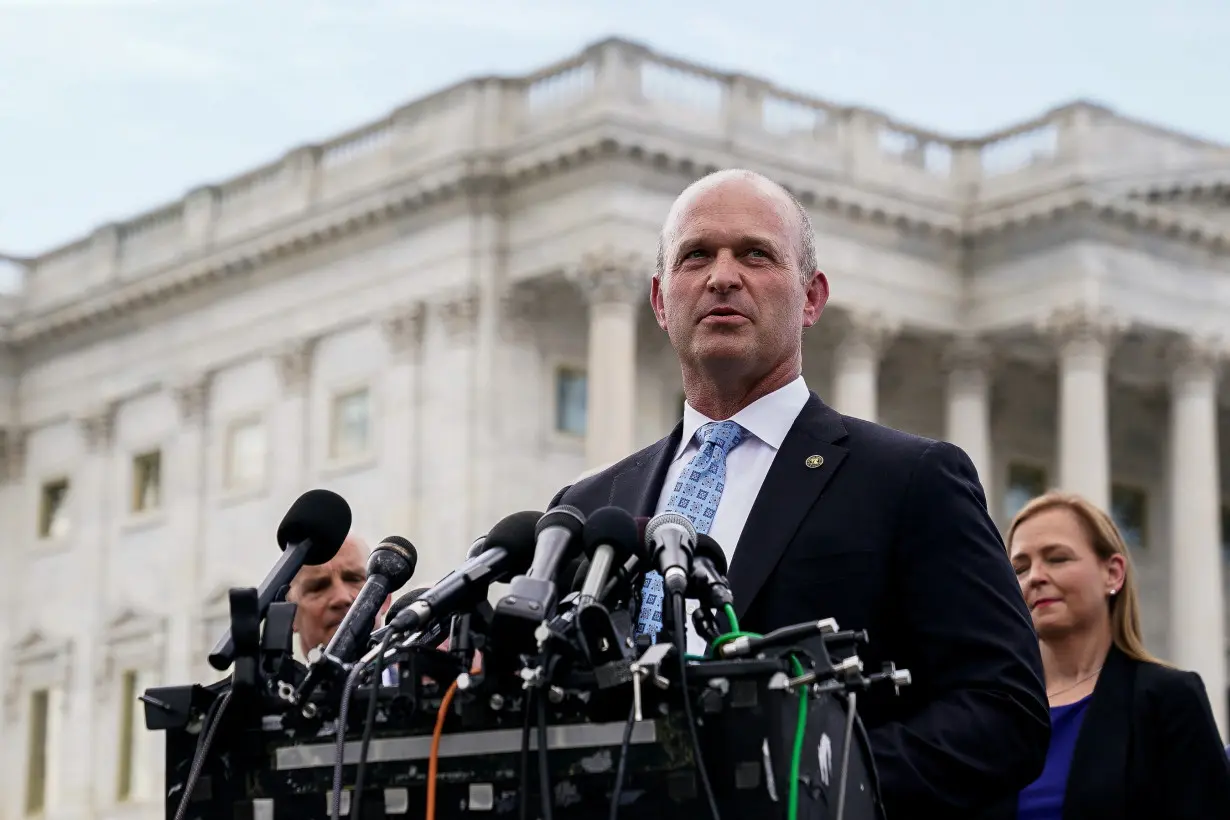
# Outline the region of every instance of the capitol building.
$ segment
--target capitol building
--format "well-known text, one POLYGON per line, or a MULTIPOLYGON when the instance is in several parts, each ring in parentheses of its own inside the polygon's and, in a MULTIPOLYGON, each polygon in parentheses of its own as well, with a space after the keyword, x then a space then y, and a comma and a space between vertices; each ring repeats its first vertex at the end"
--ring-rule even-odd
POLYGON ((1226 570, 1230 541, 1230 379, 1217 378, 1230 332, 1230 149, 1077 101, 987 136, 951 138, 864 108, 839 106, 612 38, 527 76, 470 78, 321 144, 307 145, 27 259, 9 259, 23 285, 0 299, 0 518, 4 525, 0 634, 0 818, 161 818, 162 736, 145 731, 137 695, 147 686, 217 679, 204 658, 227 624, 227 589, 257 584, 277 558, 276 526, 295 497, 314 486, 333 489, 350 501, 356 530, 370 541, 402 533, 419 548, 415 586, 431 583, 460 561, 472 540, 509 511, 543 508, 561 486, 667 434, 681 415, 679 367, 647 303, 658 230, 675 195, 704 172, 744 166, 783 182, 810 211, 833 301, 804 343, 808 385, 840 411, 960 445, 976 464, 1001 527, 1027 498, 1053 485, 1080 492, 1113 511, 1134 549, 1150 650, 1203 676, 1224 734, 1227 726, 1226 570))

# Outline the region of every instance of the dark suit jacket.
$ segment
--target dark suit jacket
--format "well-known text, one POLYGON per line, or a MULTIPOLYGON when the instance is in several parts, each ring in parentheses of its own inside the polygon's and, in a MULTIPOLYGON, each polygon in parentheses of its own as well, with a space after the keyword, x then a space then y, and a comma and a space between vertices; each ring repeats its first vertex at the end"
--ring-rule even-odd
MULTIPOLYGON (((952 820, 1015 793, 1041 775, 1050 732, 1038 641, 999 533, 990 518, 974 465, 959 447, 918 437, 836 413, 813 394, 784 440, 748 518, 729 571, 740 628, 761 633, 791 624, 833 616, 842 629, 869 629, 870 647, 860 654, 869 672, 890 660, 911 671, 914 682, 895 697, 891 686, 877 687, 860 697, 860 713, 869 732, 889 818, 940 812, 952 820), (818 469, 805 464, 813 454, 824 458, 818 469)), ((664 439, 601 472, 562 490, 551 503, 572 505, 587 513, 610 504, 641 517, 655 512, 667 467, 680 442, 682 423, 664 439)))
MULTIPOLYGON (((1103 667, 1077 739, 1065 792, 1063 820, 1207 820, 1230 817, 1230 765, 1220 739, 1203 682, 1198 675, 1152 663, 1138 662, 1113 647, 1103 667)), ((1014 796, 986 814, 984 820, 1016 820, 1017 800, 1014 796)))

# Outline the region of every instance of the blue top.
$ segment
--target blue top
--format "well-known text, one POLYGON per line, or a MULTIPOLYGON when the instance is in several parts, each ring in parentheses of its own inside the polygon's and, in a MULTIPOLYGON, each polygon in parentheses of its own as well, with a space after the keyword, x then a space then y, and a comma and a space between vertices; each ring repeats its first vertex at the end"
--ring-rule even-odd
POLYGON ((1018 820, 1061 820, 1065 790, 1073 754, 1082 723, 1092 695, 1070 704, 1050 708, 1052 734, 1043 772, 1039 778, 1020 793, 1018 801, 1018 820))

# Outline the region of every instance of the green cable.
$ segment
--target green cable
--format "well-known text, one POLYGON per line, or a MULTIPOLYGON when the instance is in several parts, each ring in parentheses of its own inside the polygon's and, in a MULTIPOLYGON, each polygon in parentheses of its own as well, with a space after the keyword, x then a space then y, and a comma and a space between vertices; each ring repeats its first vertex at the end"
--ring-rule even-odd
MULTIPOLYGON (((799 716, 791 758, 788 804, 788 820, 797 820, 798 812, 799 787, 800 773, 807 718, 807 689, 802 687, 799 694, 799 716)), ((723 644, 741 637, 758 638, 763 636, 756 633, 740 631, 734 610, 731 605, 725 605, 723 610, 729 621, 732 632, 716 637, 709 650, 710 656, 723 644)), ((803 664, 792 654, 791 659, 796 676, 804 674, 803 664)))

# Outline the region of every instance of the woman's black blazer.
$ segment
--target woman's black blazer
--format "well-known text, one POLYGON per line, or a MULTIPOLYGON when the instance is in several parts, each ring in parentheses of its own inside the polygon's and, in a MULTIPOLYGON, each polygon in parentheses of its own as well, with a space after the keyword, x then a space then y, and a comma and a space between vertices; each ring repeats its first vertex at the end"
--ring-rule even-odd
MULTIPOLYGON (((1197 674, 1132 659, 1113 646, 1103 667, 1077 739, 1066 787, 1063 820, 1216 820, 1230 818, 1230 763, 1221 742, 1203 682, 1197 674)), ((1018 802, 1015 796, 982 815, 983 820, 1016 820, 1018 802)))

